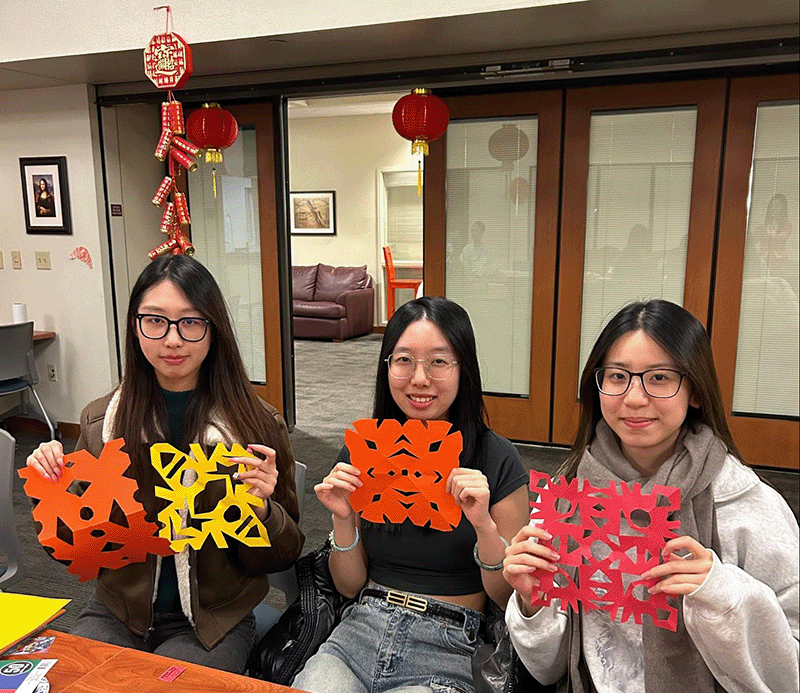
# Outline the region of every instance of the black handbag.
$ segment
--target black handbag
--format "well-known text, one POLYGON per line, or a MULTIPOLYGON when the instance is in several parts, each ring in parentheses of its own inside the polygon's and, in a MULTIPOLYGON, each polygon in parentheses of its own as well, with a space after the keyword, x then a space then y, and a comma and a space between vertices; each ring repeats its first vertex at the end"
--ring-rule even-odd
POLYGON ((283 613, 277 622, 260 640, 250 655, 247 668, 251 676, 288 686, 307 661, 328 637, 340 620, 343 610, 356 600, 344 597, 336 590, 328 566, 328 559, 331 549, 330 544, 327 540, 324 545, 298 559, 295 568, 299 589, 299 596, 283 613))
POLYGON ((490 600, 486 613, 487 618, 484 631, 472 658, 473 681, 475 693, 550 693, 556 691, 556 685, 544 685, 539 683, 527 670, 520 660, 513 646, 505 623, 504 612, 490 600))

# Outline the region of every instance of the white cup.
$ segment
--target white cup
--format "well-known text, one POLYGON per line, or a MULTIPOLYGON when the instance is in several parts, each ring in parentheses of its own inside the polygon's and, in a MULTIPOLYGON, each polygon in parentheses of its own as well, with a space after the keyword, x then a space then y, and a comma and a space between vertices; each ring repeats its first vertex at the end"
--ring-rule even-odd
POLYGON ((12 308, 12 323, 24 323, 28 322, 27 307, 25 303, 13 303, 12 308))

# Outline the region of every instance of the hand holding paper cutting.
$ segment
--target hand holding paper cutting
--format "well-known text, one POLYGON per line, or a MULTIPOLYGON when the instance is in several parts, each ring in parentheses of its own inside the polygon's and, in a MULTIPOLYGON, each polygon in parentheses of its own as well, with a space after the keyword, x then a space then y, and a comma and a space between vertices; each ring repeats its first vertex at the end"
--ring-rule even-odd
MULTIPOLYGON (((276 453, 274 449, 263 445, 251 444, 247 446, 247 452, 263 456, 263 460, 259 457, 231 457, 230 463, 243 464, 250 468, 235 474, 234 477, 240 481, 247 482, 250 486, 249 491, 251 495, 264 501, 271 497, 273 493, 278 480, 278 472, 276 464, 276 453)), ((262 521, 267 517, 268 507, 265 501, 263 506, 254 508, 256 516, 262 521)))
POLYGON ((489 513, 490 492, 488 480, 485 475, 478 470, 466 468, 456 468, 451 471, 447 481, 446 489, 453 497, 456 503, 462 510, 472 525, 476 528, 495 524, 489 513))
POLYGON ((321 503, 337 517, 343 520, 348 519, 354 512, 350 502, 350 495, 358 488, 364 484, 358 477, 361 473, 358 468, 350 464, 340 462, 336 464, 330 473, 319 484, 315 485, 314 490, 321 503))
POLYGON ((713 557, 711 552, 690 536, 683 536, 667 542, 662 551, 664 562, 642 574, 643 579, 660 579, 657 583, 648 589, 651 594, 662 592, 671 596, 678 595, 686 595, 695 591, 706 579, 713 564, 713 557), (683 554, 675 553, 681 550, 685 550, 683 554), (689 555, 684 555, 687 550, 689 555))

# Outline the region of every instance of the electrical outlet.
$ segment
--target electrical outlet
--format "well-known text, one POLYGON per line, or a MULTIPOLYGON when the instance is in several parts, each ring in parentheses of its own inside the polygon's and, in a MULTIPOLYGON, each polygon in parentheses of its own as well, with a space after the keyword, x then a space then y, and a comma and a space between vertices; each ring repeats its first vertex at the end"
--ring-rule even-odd
POLYGON ((21 252, 17 250, 11 250, 12 268, 15 269, 22 269, 22 261, 21 252))
POLYGON ((49 381, 57 382, 56 368, 54 364, 47 364, 48 377, 49 381))
POLYGON ((48 251, 35 251, 35 261, 37 269, 46 270, 50 270, 52 269, 51 265, 50 252, 48 251))

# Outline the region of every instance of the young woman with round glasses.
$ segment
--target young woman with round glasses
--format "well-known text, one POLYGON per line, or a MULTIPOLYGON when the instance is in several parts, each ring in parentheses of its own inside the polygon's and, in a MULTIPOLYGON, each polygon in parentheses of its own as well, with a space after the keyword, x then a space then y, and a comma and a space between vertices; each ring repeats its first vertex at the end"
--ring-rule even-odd
MULTIPOLYGON (((605 327, 590 353, 580 383, 580 420, 577 438, 557 476, 584 479, 597 488, 613 483, 642 484, 642 494, 661 484, 681 488, 679 537, 666 542, 660 564, 642 575, 656 581, 648 592, 666 594, 678 609, 677 632, 655 627, 646 616, 641 625, 610 618, 604 610, 561 611, 555 604, 541 608, 530 605, 539 583, 531 574, 538 569, 555 570, 560 557, 538 541, 552 538, 533 524, 518 532, 506 554, 504 574, 515 590, 505 614, 512 640, 527 669, 542 683, 561 681, 561 691, 610 693, 661 693, 666 691, 795 693, 798 689, 798 524, 786 501, 745 465, 728 429, 707 333, 698 320, 682 307, 660 299, 625 306, 605 327)), ((593 545, 593 556, 606 559, 609 549, 593 545)), ((648 594, 642 585, 634 595, 645 600, 648 594)), ((622 534, 635 533, 622 519, 622 534)))
MULTIPOLYGON (((156 259, 144 269, 133 288, 128 309, 124 377, 114 392, 89 404, 81 414, 81 434, 77 447, 98 457, 105 442, 122 437, 132 464, 128 472, 138 483, 142 501, 151 523, 166 502, 155 497, 155 485, 165 485, 150 464, 149 445, 163 440, 186 452, 190 443, 200 442, 210 449, 218 443, 247 445, 259 458, 232 458, 249 466, 237 478, 251 485, 251 493, 266 502, 254 510, 267 530, 272 546, 258 549, 233 541, 228 549, 217 548, 213 541, 206 541, 198 551, 188 547, 176 555, 163 558, 150 555, 145 562, 100 572, 96 592, 72 629, 78 635, 240 673, 257 638, 252 610, 269 591, 267 574, 291 567, 302 547, 303 537, 296 523, 299 515, 294 482, 294 460, 285 424, 278 412, 255 395, 242 362, 225 302, 216 281, 201 263, 183 254, 156 259)), ((26 462, 44 476, 56 480, 62 476, 63 450, 58 440, 41 444, 26 462)), ((221 499, 221 490, 203 491, 198 510, 211 511, 221 499)))
POLYGON ((504 607, 512 590, 501 575, 506 542, 529 520, 526 473, 514 446, 488 429, 473 329, 466 311, 448 299, 426 297, 407 303, 397 310, 387 326, 378 363, 373 417, 379 419, 448 420, 464 439, 460 465, 447 479, 447 488, 463 511, 459 526, 448 532, 415 526, 408 520, 400 524, 379 524, 360 519, 350 505, 350 495, 362 483, 345 447, 332 470, 314 490, 332 516, 330 568, 338 590, 344 595, 361 597, 292 683, 294 687, 317 693, 365 693, 401 690, 472 691, 471 659, 487 598, 504 607))

